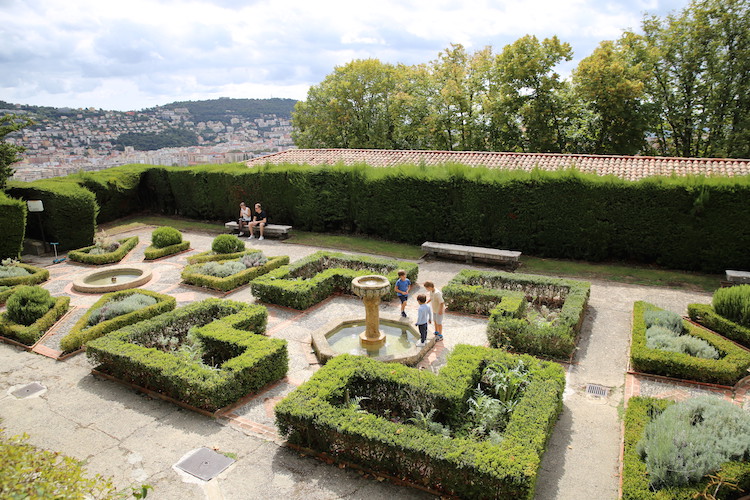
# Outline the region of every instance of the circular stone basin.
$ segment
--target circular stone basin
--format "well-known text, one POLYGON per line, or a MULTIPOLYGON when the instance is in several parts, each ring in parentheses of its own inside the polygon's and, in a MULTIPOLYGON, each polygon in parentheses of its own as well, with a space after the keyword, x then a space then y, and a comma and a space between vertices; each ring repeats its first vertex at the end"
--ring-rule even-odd
POLYGON ((144 265, 132 264, 134 265, 125 265, 113 266, 107 269, 93 272, 85 275, 81 278, 74 280, 72 288, 76 291, 86 293, 103 293, 135 288, 147 283, 152 277, 152 273, 149 267, 144 265))
POLYGON ((366 275, 352 279, 352 290, 355 295, 364 298, 379 298, 385 295, 390 291, 391 285, 389 281, 386 277, 379 275, 366 275))
POLYGON ((351 321, 340 325, 325 336, 332 350, 339 354, 346 353, 371 357, 391 356, 407 353, 419 339, 411 328, 404 323, 381 320, 379 328, 386 338, 386 342, 373 344, 360 342, 360 335, 365 324, 365 320, 351 321))

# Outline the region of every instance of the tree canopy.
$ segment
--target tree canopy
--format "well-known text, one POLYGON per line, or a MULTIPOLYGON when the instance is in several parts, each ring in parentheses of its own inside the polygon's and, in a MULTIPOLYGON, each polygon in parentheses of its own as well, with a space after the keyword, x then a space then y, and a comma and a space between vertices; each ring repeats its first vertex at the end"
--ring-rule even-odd
POLYGON ((2 140, 10 133, 16 131, 33 124, 33 121, 28 118, 13 114, 7 114, 0 117, 0 191, 5 190, 7 181, 13 174, 14 170, 11 165, 21 160, 20 154, 26 149, 24 147, 9 143, 2 140))
POLYGON ((573 58, 571 46, 555 37, 540 40, 528 34, 494 54, 491 46, 472 52, 454 43, 431 62, 412 66, 387 64, 376 59, 357 60, 337 68, 320 83, 310 88, 306 101, 297 102, 293 113, 294 139, 299 147, 426 149, 611 154, 657 154, 669 156, 750 157, 750 0, 695 0, 680 13, 661 18, 645 16, 641 34, 624 32, 619 40, 605 41, 579 63, 568 80, 556 72, 559 65, 573 58))

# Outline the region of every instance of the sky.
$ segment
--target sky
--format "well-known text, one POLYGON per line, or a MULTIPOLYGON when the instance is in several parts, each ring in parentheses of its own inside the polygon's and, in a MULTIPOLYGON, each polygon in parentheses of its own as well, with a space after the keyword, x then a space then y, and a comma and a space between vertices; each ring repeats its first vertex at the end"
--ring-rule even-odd
POLYGON ((139 110, 178 101, 229 98, 289 98, 304 100, 311 85, 318 84, 337 67, 356 59, 377 58, 383 62, 410 64, 429 63, 453 43, 461 43, 471 52, 490 45, 497 54, 506 45, 529 33, 541 39, 555 35, 573 47, 574 59, 557 69, 564 77, 602 41, 618 39, 624 30, 639 30, 644 13, 662 16, 685 9, 689 0, 377 0, 273 0, 253 1, 231 0, 0 0, 0 101, 32 105, 129 111, 139 110))

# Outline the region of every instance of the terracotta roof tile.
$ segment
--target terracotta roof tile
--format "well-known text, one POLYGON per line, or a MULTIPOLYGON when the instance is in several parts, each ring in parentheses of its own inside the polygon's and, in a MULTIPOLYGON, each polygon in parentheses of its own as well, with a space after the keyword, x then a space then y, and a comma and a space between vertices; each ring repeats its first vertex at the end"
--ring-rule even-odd
POLYGON ((320 165, 332 165, 340 163, 347 165, 362 163, 379 167, 395 166, 403 164, 416 164, 437 165, 447 163, 455 163, 493 168, 532 170, 538 168, 551 171, 574 166, 583 172, 615 176, 628 180, 636 180, 655 175, 679 175, 733 176, 750 174, 750 159, 690 158, 590 155, 579 155, 548 153, 468 152, 407 150, 325 149, 293 149, 257 158, 246 162, 251 167, 268 163, 277 164, 282 163, 320 165))

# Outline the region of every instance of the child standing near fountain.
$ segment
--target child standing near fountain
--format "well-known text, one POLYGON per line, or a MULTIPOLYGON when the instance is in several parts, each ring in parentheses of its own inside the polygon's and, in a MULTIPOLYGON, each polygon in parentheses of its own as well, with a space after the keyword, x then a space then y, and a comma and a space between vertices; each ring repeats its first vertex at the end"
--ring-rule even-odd
POLYGON ((417 300, 419 304, 417 321, 416 326, 418 327, 420 334, 420 342, 415 345, 418 347, 422 347, 425 345, 427 337, 428 323, 431 323, 432 312, 430 308, 426 303, 427 300, 424 294, 417 295, 417 300))
POLYGON ((430 299, 427 303, 431 303, 435 327, 435 335, 437 340, 439 341, 443 340, 442 323, 445 308, 445 304, 442 293, 441 291, 436 289, 434 285, 431 281, 425 281, 424 286, 430 294, 430 299))
POLYGON ((406 303, 408 299, 408 294, 411 288, 411 282, 406 276, 406 272, 403 270, 398 270, 398 279, 395 283, 395 287, 394 288, 398 297, 401 301, 401 317, 407 317, 405 311, 406 303))

